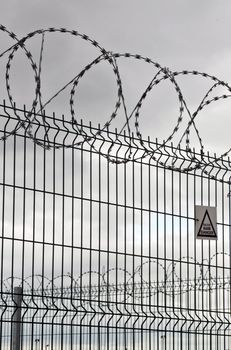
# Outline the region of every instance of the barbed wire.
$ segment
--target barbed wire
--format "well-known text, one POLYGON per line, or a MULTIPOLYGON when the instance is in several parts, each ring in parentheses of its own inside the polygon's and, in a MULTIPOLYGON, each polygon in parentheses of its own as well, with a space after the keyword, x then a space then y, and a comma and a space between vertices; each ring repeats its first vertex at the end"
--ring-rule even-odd
POLYGON ((39 274, 32 275, 24 278, 14 277, 10 277, 6 278, 1 282, 2 290, 1 300, 5 302, 13 297, 13 290, 15 286, 23 287, 24 301, 26 304, 32 299, 39 297, 47 299, 47 304, 54 300, 67 297, 73 299, 79 298, 87 303, 90 301, 98 300, 99 294, 103 303, 106 299, 121 296, 121 302, 130 299, 139 301, 160 294, 166 295, 172 298, 187 293, 194 291, 198 291, 211 293, 220 289, 226 291, 230 292, 231 286, 231 281, 229 275, 229 268, 227 268, 227 277, 223 270, 221 275, 219 275, 219 266, 213 264, 214 259, 222 259, 226 258, 230 259, 230 255, 225 253, 216 253, 208 259, 204 259, 200 264, 194 257, 183 256, 180 261, 173 261, 165 266, 157 259, 152 258, 143 262, 135 268, 133 272, 120 267, 114 267, 102 272, 91 270, 83 272, 76 278, 69 273, 61 275, 57 275, 52 278, 39 274), (158 272, 159 277, 158 280, 150 280, 149 273, 145 274, 144 271, 145 267, 154 274, 158 272), (189 275, 183 273, 185 263, 188 269, 195 271, 189 275), (97 282, 91 282, 96 277, 97 282))
MULTIPOLYGON (((77 146, 85 142, 90 143, 92 148, 96 148, 92 141, 110 126, 112 121, 116 119, 118 112, 122 109, 125 116, 125 122, 117 136, 118 137, 125 129, 131 138, 131 119, 133 118, 137 137, 141 147, 144 151, 143 158, 148 156, 158 163, 160 158, 154 154, 156 151, 160 152, 168 143, 173 141, 180 128, 185 112, 189 119, 186 127, 177 143, 176 149, 181 149, 183 140, 185 140, 185 148, 189 155, 192 150, 190 135, 192 127, 196 134, 200 147, 200 158, 194 159, 194 163, 184 169, 176 166, 174 158, 168 166, 171 169, 183 171, 189 171, 199 169, 205 166, 211 165, 229 155, 231 151, 231 147, 225 152, 213 160, 205 157, 205 147, 196 124, 196 120, 201 112, 208 106, 220 100, 226 99, 231 97, 231 86, 227 83, 209 74, 193 70, 172 71, 149 58, 138 54, 124 53, 115 53, 107 50, 101 46, 98 42, 86 35, 82 34, 75 30, 70 30, 63 28, 52 28, 36 30, 19 39, 16 34, 10 31, 4 26, 0 24, 0 31, 9 36, 15 43, 4 51, 0 53, 0 59, 8 55, 5 74, 6 89, 10 104, 19 122, 11 132, 6 135, 2 136, 0 140, 4 140, 11 135, 17 132, 20 128, 24 128, 27 134, 36 144, 49 150, 53 147, 57 148, 73 146, 73 142, 71 145, 56 145, 49 142, 49 128, 46 123, 45 114, 45 108, 63 91, 70 87, 70 96, 69 101, 71 118, 71 122, 75 127, 76 133, 82 135, 82 141, 78 141, 77 146), (99 54, 94 60, 89 63, 76 75, 66 84, 60 88, 44 103, 41 85, 42 75, 42 66, 44 50, 44 42, 47 35, 51 35, 52 33, 56 33, 74 36, 83 40, 99 50, 99 54), (78 126, 80 125, 75 107, 75 98, 80 81, 88 71, 103 61, 106 61, 112 69, 115 77, 117 88, 117 100, 109 117, 107 122, 98 130, 93 133, 88 133, 78 126), (157 87, 166 80, 170 81, 176 93, 179 104, 177 120, 175 125, 171 132, 162 143, 155 147, 152 151, 143 140, 140 126, 141 110, 146 99, 152 90, 157 87), (30 125, 26 127, 25 122, 14 107, 17 102, 12 93, 11 74, 11 70, 13 62, 19 49, 24 53, 33 71, 35 87, 33 101, 26 115, 26 119, 30 121, 30 125), (157 71, 152 78, 133 109, 130 113, 128 112, 118 60, 121 58, 131 59, 141 61, 154 67, 157 71), (195 111, 192 112, 188 106, 182 90, 177 81, 177 77, 186 75, 190 75, 203 78, 211 81, 211 86, 202 99, 195 111), (39 63, 37 64, 31 52, 27 48, 28 41, 37 36, 41 36, 41 44, 39 58, 39 63), (44 138, 43 142, 37 138, 35 132, 33 132, 33 120, 37 114, 43 115, 44 138), (225 88, 226 93, 219 95, 212 95, 217 87, 225 88)), ((113 139, 107 155, 103 155, 111 162, 116 163, 123 163, 133 159, 131 146, 124 159, 115 159, 111 154, 115 141, 113 139)))

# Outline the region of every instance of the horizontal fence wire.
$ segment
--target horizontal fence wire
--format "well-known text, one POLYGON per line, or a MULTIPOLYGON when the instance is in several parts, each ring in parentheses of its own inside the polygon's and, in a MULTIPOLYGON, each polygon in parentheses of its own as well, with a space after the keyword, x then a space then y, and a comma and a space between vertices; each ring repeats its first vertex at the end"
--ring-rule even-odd
POLYGON ((230 309, 231 305, 230 280, 230 160, 191 150, 142 139, 132 134, 121 133, 91 125, 77 124, 62 118, 33 112, 28 118, 28 110, 6 106, 4 102, 0 107, 0 187, 0 247, 1 251, 0 270, 0 349, 186 349, 227 349, 231 348, 230 329, 230 309), (199 240, 195 238, 195 204, 217 207, 218 240, 199 240))

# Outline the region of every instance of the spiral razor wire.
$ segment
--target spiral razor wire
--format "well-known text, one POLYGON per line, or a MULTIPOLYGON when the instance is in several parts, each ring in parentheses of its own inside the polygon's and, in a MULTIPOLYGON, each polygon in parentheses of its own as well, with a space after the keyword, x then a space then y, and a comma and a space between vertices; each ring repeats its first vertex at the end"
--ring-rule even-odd
MULTIPOLYGON (((125 116, 125 122, 117 137, 126 130, 131 139, 131 129, 130 125, 133 117, 137 137, 139 141, 139 145, 144 151, 142 157, 148 157, 164 166, 159 159, 155 152, 160 152, 170 142, 174 141, 174 137, 179 131, 180 124, 182 123, 184 114, 188 115, 189 120, 185 129, 179 139, 176 149, 181 149, 183 140, 188 154, 192 151, 190 141, 190 132, 193 127, 196 134, 200 147, 199 157, 195 160, 192 155, 194 162, 185 168, 180 167, 176 168, 174 157, 167 168, 182 171, 188 171, 203 168, 216 162, 221 161, 231 152, 231 148, 219 156, 212 160, 204 157, 205 149, 203 142, 196 124, 196 120, 201 112, 209 105, 223 99, 231 98, 231 86, 227 83, 213 76, 203 72, 183 70, 184 71, 172 71, 149 58, 138 54, 122 53, 116 53, 109 51, 104 48, 96 41, 84 34, 82 34, 75 30, 68 30, 64 28, 52 28, 36 30, 19 39, 14 33, 10 31, 4 26, 0 24, 0 30, 7 35, 14 41, 13 45, 0 53, 0 59, 8 55, 5 74, 6 87, 7 93, 10 103, 19 122, 15 128, 8 135, 4 135, 1 140, 5 139, 16 132, 21 128, 25 129, 27 134, 36 144, 47 149, 54 147, 58 148, 65 147, 69 145, 54 145, 49 142, 49 128, 46 124, 45 116, 43 117, 44 137, 44 142, 36 138, 35 132, 33 132, 33 124, 34 116, 39 113, 44 114, 46 106, 58 96, 65 89, 70 88, 70 97, 69 101, 71 117, 71 122, 75 129, 77 134, 82 136, 81 141, 76 142, 76 146, 80 146, 84 142, 90 143, 92 148, 96 147, 93 143, 94 138, 101 135, 110 126, 112 121, 116 118, 121 108, 125 116), (74 36, 80 38, 94 47, 99 50, 99 55, 76 75, 47 101, 43 103, 43 98, 41 85, 42 73, 42 65, 44 50, 44 41, 46 36, 53 33, 57 33, 74 36), (109 117, 107 122, 98 130, 93 133, 88 133, 80 127, 75 107, 75 98, 80 81, 90 69, 99 64, 102 61, 106 61, 110 66, 114 74, 117 86, 117 100, 109 117), (148 95, 164 81, 169 80, 174 87, 179 103, 178 116, 175 126, 170 134, 161 144, 156 145, 156 148, 151 150, 143 140, 139 122, 141 118, 142 106, 148 95), (19 49, 24 53, 33 71, 35 87, 33 102, 27 113, 26 118, 30 123, 29 127, 25 127, 25 122, 17 112, 15 108, 16 101, 12 93, 11 85, 11 68, 17 52, 19 49), (123 58, 142 61, 158 69, 142 94, 131 113, 129 115, 123 88, 118 59, 123 58), (189 75, 201 77, 211 81, 211 86, 203 98, 195 111, 191 112, 187 104, 182 90, 177 82, 176 78, 183 75, 189 75), (29 40, 37 36, 42 38, 38 65, 35 61, 31 52, 26 48, 29 40), (226 94, 213 96, 214 90, 219 87, 225 88, 226 94)), ((108 152, 105 156, 110 162, 117 163, 123 163, 135 158, 131 146, 124 159, 116 159, 110 155, 116 140, 113 140, 108 152)))
POLYGON ((39 274, 23 278, 11 277, 6 278, 2 281, 3 291, 3 295, 2 300, 6 301, 12 294, 12 285, 22 286, 24 291, 24 301, 28 302, 34 297, 43 295, 43 298, 47 298, 48 305, 52 295, 52 301, 65 297, 82 298, 87 305, 90 300, 97 299, 100 290, 100 296, 112 297, 116 294, 121 294, 123 301, 130 299, 138 301, 142 299, 149 298, 158 294, 162 294, 172 298, 187 293, 195 291, 208 292, 210 293, 215 292, 219 289, 230 292, 230 278, 224 274, 220 275, 216 272, 217 267, 213 270, 214 261, 220 258, 222 259, 226 258, 230 259, 230 255, 225 253, 215 253, 210 259, 204 259, 202 263, 197 262, 194 257, 182 257, 180 261, 169 262, 166 266, 156 259, 151 259, 145 261, 134 269, 133 273, 126 269, 118 267, 113 268, 100 272, 91 270, 83 272, 80 276, 75 277, 68 273, 50 278, 39 274), (195 277, 190 280, 178 272, 182 270, 184 264, 191 265, 193 269, 197 266, 197 273, 195 277), (157 281, 153 282, 146 278, 144 272, 145 267, 153 272, 158 270, 162 277, 157 281), (88 284, 87 281, 90 276, 96 277, 97 283, 88 284), (120 274, 123 276, 123 281, 114 281, 116 275, 118 280, 120 274), (127 276, 125 281, 124 276, 127 276))

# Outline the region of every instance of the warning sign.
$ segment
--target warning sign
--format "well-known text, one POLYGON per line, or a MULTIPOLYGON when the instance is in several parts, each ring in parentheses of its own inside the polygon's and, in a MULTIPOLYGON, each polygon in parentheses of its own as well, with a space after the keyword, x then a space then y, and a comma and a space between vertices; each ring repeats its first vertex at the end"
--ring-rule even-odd
POLYGON ((217 218, 216 207, 204 206, 195 206, 195 233, 196 239, 217 239, 217 218))

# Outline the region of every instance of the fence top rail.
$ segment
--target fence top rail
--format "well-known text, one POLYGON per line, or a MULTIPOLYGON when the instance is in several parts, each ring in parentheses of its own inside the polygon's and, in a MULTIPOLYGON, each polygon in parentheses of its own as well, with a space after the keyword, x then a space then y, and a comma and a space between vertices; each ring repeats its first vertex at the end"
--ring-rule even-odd
POLYGON ((95 126, 90 122, 87 126, 81 119, 79 123, 70 119, 66 119, 64 115, 58 118, 54 112, 52 116, 42 113, 38 113, 34 110, 32 114, 24 107, 23 109, 9 106, 4 101, 0 106, 0 114, 1 118, 0 127, 0 142, 6 141, 15 135, 30 139, 38 146, 48 151, 52 149, 71 148, 81 148, 101 155, 113 164, 123 164, 132 161, 146 163, 150 165, 156 165, 167 169, 185 173, 191 173, 223 182, 230 183, 231 173, 230 175, 231 163, 229 156, 218 157, 216 154, 210 155, 209 152, 205 154, 189 147, 175 146, 173 142, 166 144, 165 141, 159 143, 158 139, 151 140, 149 136, 146 140, 139 138, 133 133, 128 134, 125 130, 120 134, 117 129, 110 130, 109 126, 103 130, 99 124, 95 126))

